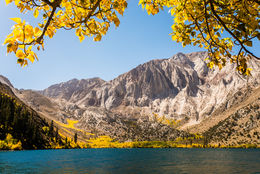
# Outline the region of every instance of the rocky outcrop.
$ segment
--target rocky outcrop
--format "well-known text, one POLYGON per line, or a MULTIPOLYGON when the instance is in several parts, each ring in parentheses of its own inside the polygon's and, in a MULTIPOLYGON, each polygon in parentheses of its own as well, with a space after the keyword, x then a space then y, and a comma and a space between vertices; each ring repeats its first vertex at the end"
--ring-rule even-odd
MULTIPOLYGON (((137 67, 126 73, 121 75, 113 80, 106 82, 98 78, 83 80, 78 80, 74 79, 63 83, 54 85, 40 92, 40 93, 53 99, 58 102, 63 109, 71 112, 77 111, 76 115, 80 118, 88 107, 93 107, 100 108, 111 111, 118 114, 130 116, 138 110, 140 116, 151 116, 153 112, 177 120, 189 118, 189 124, 194 124, 198 123, 205 118, 209 116, 219 108, 227 101, 228 97, 233 95, 247 84, 253 88, 259 85, 260 81, 260 74, 259 72, 260 64, 253 60, 250 65, 253 69, 251 78, 245 79, 236 73, 234 65, 228 64, 221 70, 216 69, 212 70, 207 67, 205 60, 208 56, 206 52, 197 52, 188 54, 179 53, 168 59, 153 60, 137 67), (74 111, 72 108, 76 108, 74 111)), ((228 102, 228 107, 232 107, 232 102, 228 102)))
POLYGON ((73 79, 67 82, 65 82, 58 84, 53 85, 42 91, 38 91, 39 93, 48 97, 61 100, 62 99, 63 99, 70 102, 75 102, 85 97, 85 95, 89 93, 93 89, 96 87, 98 87, 102 85, 105 81, 99 78, 93 78, 89 79, 83 79, 81 80, 73 79))
POLYGON ((234 146, 238 145, 247 144, 260 144, 260 95, 257 100, 246 106, 241 108, 232 114, 227 118, 211 128, 207 131, 206 130, 205 134, 209 143, 223 145, 227 146, 228 145, 234 146))

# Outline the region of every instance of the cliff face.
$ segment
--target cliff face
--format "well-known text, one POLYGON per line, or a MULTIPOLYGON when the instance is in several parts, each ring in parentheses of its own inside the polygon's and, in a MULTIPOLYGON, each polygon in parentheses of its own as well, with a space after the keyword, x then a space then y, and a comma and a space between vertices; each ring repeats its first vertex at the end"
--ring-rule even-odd
MULTIPOLYGON (((207 57, 207 52, 197 52, 199 53, 184 54, 180 53, 168 59, 154 60, 141 65, 124 74, 123 74, 111 81, 107 82, 97 78, 84 80, 78 80, 74 79, 63 83, 54 85, 40 92, 42 94, 60 103, 64 110, 74 110, 69 108, 74 107, 82 109, 80 114, 76 114, 80 117, 84 115, 84 110, 90 107, 100 108, 129 116, 135 115, 136 111, 142 116, 149 116, 154 112, 160 115, 164 115, 168 118, 178 119, 182 119, 186 117, 190 118, 190 123, 195 123, 202 120, 206 117, 210 115, 220 107, 227 101, 228 96, 232 96, 243 87, 247 85, 254 87, 259 86, 259 81, 260 73, 258 72, 260 65, 252 61, 251 66, 253 69, 253 74, 249 79, 244 79, 236 73, 233 66, 229 64, 220 71, 218 69, 214 70, 208 69, 205 60, 207 57)), ((227 107, 232 107, 232 102, 228 102, 227 107)))
POLYGON ((90 91, 96 87, 102 86, 100 85, 106 82, 99 78, 93 78, 91 79, 83 79, 81 80, 73 79, 67 82, 65 82, 58 84, 53 85, 42 91, 39 91, 39 93, 48 97, 54 98, 57 99, 63 99, 67 101, 74 102, 75 102, 85 97, 85 95, 89 93, 90 91))

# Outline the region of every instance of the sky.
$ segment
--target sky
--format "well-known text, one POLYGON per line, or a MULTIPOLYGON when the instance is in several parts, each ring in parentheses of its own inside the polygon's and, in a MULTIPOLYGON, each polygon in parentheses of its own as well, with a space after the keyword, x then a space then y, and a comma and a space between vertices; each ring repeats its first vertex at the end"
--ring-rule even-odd
MULTIPOLYGON (((128 6, 123 17, 120 17, 120 26, 115 28, 114 24, 100 42, 94 42, 92 38, 86 38, 81 44, 73 31, 58 30, 53 39, 45 39, 45 51, 36 52, 40 60, 24 68, 16 63, 17 59, 13 53, 6 55, 6 47, 2 45, 7 35, 11 32, 11 28, 14 22, 8 18, 20 17, 32 24, 37 21, 33 18, 31 13, 25 14, 20 14, 13 4, 6 6, 4 0, 0 0, 0 17, 1 21, 0 34, 0 74, 8 78, 14 86, 19 89, 32 89, 39 90, 44 89, 51 85, 69 80, 74 78, 83 79, 99 77, 107 81, 115 78, 121 74, 129 71, 139 65, 153 59, 169 58, 179 52, 188 53, 198 51, 206 51, 198 47, 191 46, 187 46, 183 48, 181 44, 172 41, 170 34, 173 21, 173 17, 166 10, 154 16, 148 14, 138 4, 138 0, 128 0, 128 6)), ((258 45, 258 55, 260 48, 258 45)))

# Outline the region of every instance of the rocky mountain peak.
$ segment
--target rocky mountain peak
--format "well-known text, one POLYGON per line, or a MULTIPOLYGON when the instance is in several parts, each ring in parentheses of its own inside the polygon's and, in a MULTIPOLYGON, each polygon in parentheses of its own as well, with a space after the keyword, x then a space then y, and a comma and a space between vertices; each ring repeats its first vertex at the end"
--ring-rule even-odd
POLYGON ((105 81, 99 78, 95 77, 96 78, 84 79, 79 80, 77 79, 73 79, 68 81, 53 85, 42 91, 40 91, 41 94, 51 98, 64 99, 68 101, 72 98, 70 97, 77 95, 81 92, 88 91, 97 86, 99 86, 104 83, 105 83, 105 81))
POLYGON ((187 54, 179 53, 168 59, 160 59, 152 60, 137 67, 127 72, 108 82, 106 82, 98 78, 82 80, 74 79, 64 83, 54 85, 42 91, 43 95, 50 97, 56 100, 61 100, 70 105, 76 105, 83 110, 92 107, 100 108, 111 111, 121 113, 121 115, 132 115, 138 110, 139 116, 151 116, 153 112, 160 115, 164 115, 168 118, 181 119, 188 117, 191 122, 196 122, 211 114, 227 100, 227 96, 231 96, 236 92, 247 84, 255 83, 259 85, 259 74, 258 70, 260 66, 258 62, 252 62, 255 74, 248 80, 244 80, 235 73, 234 66, 229 64, 221 70, 208 68, 205 60, 208 56, 207 52, 198 52, 187 54))
POLYGON ((178 53, 175 55, 171 57, 173 58, 170 58, 170 61, 173 63, 178 63, 179 65, 186 66, 191 66, 189 67, 193 68, 195 64, 194 63, 188 56, 182 53, 178 53))

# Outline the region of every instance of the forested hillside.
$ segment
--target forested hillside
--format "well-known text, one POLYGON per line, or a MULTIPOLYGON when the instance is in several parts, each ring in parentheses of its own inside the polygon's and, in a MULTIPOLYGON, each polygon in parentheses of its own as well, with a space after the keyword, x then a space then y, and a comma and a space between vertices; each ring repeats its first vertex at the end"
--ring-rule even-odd
POLYGON ((0 149, 36 149, 51 148, 62 145, 63 143, 60 136, 59 136, 57 128, 54 127, 52 122, 51 124, 41 118, 37 113, 27 106, 14 95, 10 88, 6 85, 0 83, 0 149))

